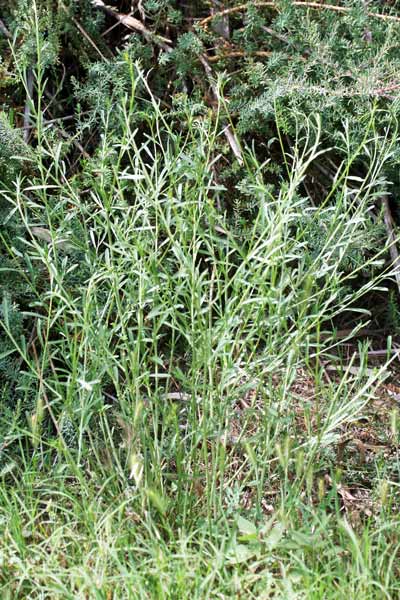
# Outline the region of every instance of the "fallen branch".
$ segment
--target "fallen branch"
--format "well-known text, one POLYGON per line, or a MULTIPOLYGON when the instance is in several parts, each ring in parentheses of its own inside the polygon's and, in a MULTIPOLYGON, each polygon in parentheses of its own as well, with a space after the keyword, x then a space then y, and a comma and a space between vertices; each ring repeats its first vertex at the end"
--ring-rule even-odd
POLYGON ((108 6, 101 0, 91 0, 93 6, 101 10, 114 18, 126 27, 140 33, 149 41, 154 43, 168 53, 172 51, 171 41, 152 32, 146 27, 145 27, 141 21, 129 15, 125 15, 108 6))
MULTIPOLYGON (((349 13, 352 9, 348 7, 344 7, 317 2, 299 1, 293 1, 293 6, 301 7, 319 10, 326 10, 344 13, 349 13)), ((219 12, 215 12, 208 17, 199 22, 199 26, 204 26, 215 19, 238 12, 242 12, 248 9, 248 4, 244 4, 223 10, 219 12)), ((400 17, 390 15, 386 15, 379 13, 369 12, 366 14, 370 17, 386 21, 400 22, 400 17)), ((261 8, 271 8, 272 10, 279 11, 279 5, 274 1, 256 1, 252 5, 261 8)))
POLYGON ((386 229, 388 236, 389 246, 392 263, 395 269, 394 273, 395 275, 397 285, 400 293, 400 256, 396 245, 397 239, 394 230, 394 223, 390 208, 388 196, 383 196, 382 202, 384 209, 384 221, 386 229))

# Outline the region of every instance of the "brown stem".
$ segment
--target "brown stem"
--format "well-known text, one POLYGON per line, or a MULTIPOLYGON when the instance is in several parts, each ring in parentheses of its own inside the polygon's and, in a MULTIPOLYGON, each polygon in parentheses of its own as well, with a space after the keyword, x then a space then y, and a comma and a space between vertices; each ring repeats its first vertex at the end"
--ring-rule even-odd
POLYGON ((242 51, 230 51, 230 52, 214 55, 216 56, 207 57, 207 60, 212 63, 229 58, 237 58, 249 56, 270 57, 272 53, 269 51, 254 51, 249 53, 242 51))
MULTIPOLYGON (((318 10, 326 10, 344 13, 348 13, 352 10, 347 7, 343 7, 335 5, 325 4, 319 2, 299 1, 296 0, 292 2, 293 6, 315 9, 318 10)), ((222 11, 214 13, 199 22, 199 26, 204 26, 213 20, 231 14, 247 10, 249 4, 242 4, 240 5, 226 9, 222 11)), ((400 22, 400 17, 371 12, 366 13, 370 17, 386 21, 400 22)), ((276 11, 279 11, 279 7, 276 1, 257 1, 253 3, 253 5, 260 8, 270 8, 276 11)))

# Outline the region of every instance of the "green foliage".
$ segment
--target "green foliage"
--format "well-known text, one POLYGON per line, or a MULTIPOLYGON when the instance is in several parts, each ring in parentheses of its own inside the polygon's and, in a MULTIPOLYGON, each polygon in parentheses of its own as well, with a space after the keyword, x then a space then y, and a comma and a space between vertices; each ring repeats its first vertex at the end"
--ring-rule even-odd
POLYGON ((318 10, 310 12, 286 3, 281 13, 272 18, 268 11, 250 6, 244 28, 235 32, 233 40, 249 54, 241 69, 241 78, 235 77, 230 87, 231 109, 238 113, 238 127, 244 133, 268 135, 273 125, 274 106, 278 105, 281 115, 290 125, 288 129, 289 136, 294 134, 293 115, 300 111, 308 114, 316 112, 321 115, 326 139, 333 143, 338 143, 338 134, 344 120, 349 121, 352 138, 356 144, 362 128, 359 121, 370 112, 376 101, 384 105, 384 93, 378 91, 396 82, 395 75, 400 65, 397 50, 400 32, 398 25, 389 26, 384 22, 367 18, 362 3, 355 3, 351 12, 339 16, 334 11, 318 10), (251 52, 263 47, 272 52, 271 56, 263 61, 251 57, 251 52))
MULTIPOLYGON (((21 273, 21 258, 24 248, 18 238, 23 232, 23 228, 16 211, 4 197, 5 193, 4 187, 13 186, 14 181, 25 172, 28 172, 35 159, 34 151, 23 140, 19 132, 11 126, 5 113, 0 113, 0 187, 2 191, 0 199, 0 297, 3 302, 0 312, 0 320, 7 322, 17 341, 25 333, 26 321, 21 311, 21 303, 26 309, 32 297, 29 281, 21 273)), ((4 331, 0 331, 0 386, 4 404, 10 403, 11 399, 15 399, 15 388, 17 384, 21 364, 13 343, 4 331)))
POLYGON ((34 154, 31 147, 25 143, 19 131, 12 127, 5 113, 0 113, 0 185, 6 185, 15 180, 16 176, 24 170, 29 170, 29 161, 31 164, 34 160, 34 154))

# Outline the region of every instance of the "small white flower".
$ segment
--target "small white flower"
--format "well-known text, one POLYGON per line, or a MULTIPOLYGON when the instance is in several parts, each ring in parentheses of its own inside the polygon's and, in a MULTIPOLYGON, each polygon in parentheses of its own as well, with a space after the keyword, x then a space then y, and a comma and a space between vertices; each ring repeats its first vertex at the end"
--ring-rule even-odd
POLYGON ((100 380, 95 380, 88 382, 87 382, 82 379, 77 379, 78 383, 82 386, 80 387, 86 391, 92 392, 94 385, 100 383, 100 380))

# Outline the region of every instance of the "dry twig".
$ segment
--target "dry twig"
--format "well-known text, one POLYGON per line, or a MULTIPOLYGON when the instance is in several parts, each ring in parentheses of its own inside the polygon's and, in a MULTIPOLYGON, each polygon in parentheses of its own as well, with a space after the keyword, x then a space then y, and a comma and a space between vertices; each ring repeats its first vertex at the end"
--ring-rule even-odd
MULTIPOLYGON (((344 7, 335 5, 325 4, 319 2, 299 1, 295 0, 292 4, 295 6, 319 10, 326 10, 344 13, 348 13, 352 10, 348 7, 344 7)), ((224 16, 247 10, 249 4, 242 4, 237 6, 226 9, 219 12, 215 12, 208 17, 199 22, 199 26, 204 26, 215 19, 224 17, 224 16)), ((372 18, 376 18, 381 20, 388 21, 400 22, 400 17, 378 13, 368 12, 367 15, 372 18)), ((276 1, 254 1, 254 6, 261 8, 271 8, 272 10, 279 11, 279 7, 276 1)))
POLYGON ((232 51, 221 54, 218 54, 207 58, 208 61, 212 63, 229 58, 239 58, 249 56, 256 56, 265 58, 270 57, 272 53, 269 51, 255 51, 251 52, 237 51, 232 51))

